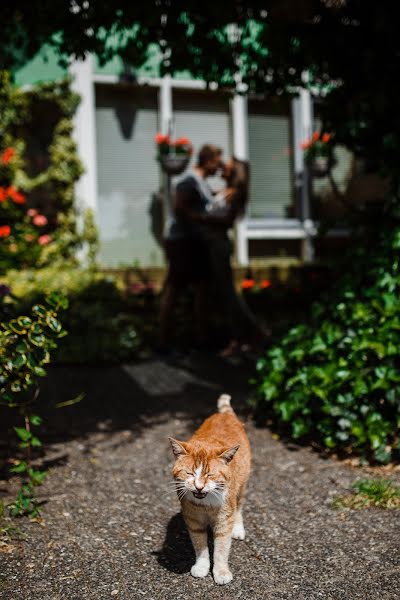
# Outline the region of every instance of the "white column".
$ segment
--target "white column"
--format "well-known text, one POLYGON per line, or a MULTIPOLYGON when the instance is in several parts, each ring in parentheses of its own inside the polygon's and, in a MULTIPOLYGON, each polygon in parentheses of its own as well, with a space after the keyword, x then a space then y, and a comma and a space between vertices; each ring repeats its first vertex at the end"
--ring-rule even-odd
POLYGON ((173 111, 172 98, 172 84, 170 75, 165 75, 162 79, 160 88, 159 93, 159 105, 160 125, 160 129, 161 133, 166 134, 171 134, 172 132, 173 111))
MULTIPOLYGON (((162 78, 159 90, 159 125, 161 133, 173 136, 173 112, 172 89, 172 85, 171 76, 167 74, 162 78)), ((171 216, 172 212, 172 194, 171 179, 166 173, 161 173, 162 189, 163 187, 164 227, 171 216)))
MULTIPOLYGON (((233 153, 235 157, 241 160, 249 160, 248 120, 248 101, 246 95, 236 93, 233 97, 231 105, 233 129, 233 153)), ((244 266, 248 265, 249 260, 248 251, 247 226, 247 219, 245 215, 236 225, 236 251, 237 261, 240 265, 244 266)))
POLYGON ((302 142, 307 141, 311 136, 313 131, 313 127, 312 102, 311 95, 309 91, 301 87, 300 93, 301 115, 302 137, 302 142))
POLYGON ((84 61, 74 61, 70 67, 70 73, 73 78, 72 89, 80 95, 81 100, 74 119, 74 135, 78 148, 78 152, 83 164, 85 171, 79 180, 76 185, 76 196, 80 207, 85 208, 91 208, 96 216, 98 204, 97 195, 97 164, 96 141, 95 106, 95 94, 93 76, 93 56, 87 55, 84 61))
MULTIPOLYGON (((314 227, 311 217, 309 191, 309 174, 303 158, 303 152, 300 147, 301 157, 297 156, 297 168, 302 169, 296 172, 296 177, 300 176, 301 184, 301 205, 303 226, 305 231, 305 237, 302 242, 302 257, 305 263, 313 262, 314 256, 314 248, 313 243, 314 227)), ((302 88, 299 95, 298 104, 294 106, 295 110, 295 116, 297 119, 297 124, 295 124, 295 130, 296 134, 294 138, 296 145, 300 146, 311 138, 313 130, 313 119, 312 100, 310 92, 306 89, 302 88)))
POLYGON ((249 156, 248 129, 248 109, 247 96, 239 94, 235 94, 232 100, 232 110, 233 132, 233 153, 235 157, 241 160, 248 160, 249 156))

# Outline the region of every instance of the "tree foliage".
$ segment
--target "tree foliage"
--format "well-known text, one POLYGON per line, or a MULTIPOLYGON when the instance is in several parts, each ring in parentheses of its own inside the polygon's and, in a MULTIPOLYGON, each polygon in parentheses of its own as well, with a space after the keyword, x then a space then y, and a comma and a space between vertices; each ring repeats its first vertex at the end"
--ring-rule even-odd
POLYGON ((398 190, 397 157, 400 140, 400 118, 398 114, 397 76, 400 64, 400 39, 397 32, 396 3, 386 1, 354 0, 240 0, 224 3, 220 2, 188 0, 183 4, 175 0, 150 0, 145 3, 117 0, 111 3, 98 0, 22 0, 2 6, 2 42, 0 50, 0 65, 13 70, 31 57, 46 43, 54 47, 63 62, 70 57, 82 58, 86 52, 95 52, 103 64, 118 53, 132 68, 145 64, 150 48, 157 48, 160 55, 160 72, 189 71, 195 76, 222 86, 237 86, 239 71, 242 85, 251 91, 273 94, 288 94, 304 83, 304 71, 309 73, 307 84, 317 95, 324 94, 321 113, 326 129, 335 131, 336 143, 342 143, 367 160, 367 167, 383 170, 391 175, 395 194, 398 190))

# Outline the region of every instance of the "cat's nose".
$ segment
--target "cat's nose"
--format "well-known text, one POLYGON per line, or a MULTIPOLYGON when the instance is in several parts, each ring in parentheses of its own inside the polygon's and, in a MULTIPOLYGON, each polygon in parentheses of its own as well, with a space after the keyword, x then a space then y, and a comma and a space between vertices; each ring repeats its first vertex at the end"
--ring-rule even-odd
POLYGON ((199 483, 195 483, 195 485, 196 491, 201 492, 203 490, 204 486, 204 484, 199 483))

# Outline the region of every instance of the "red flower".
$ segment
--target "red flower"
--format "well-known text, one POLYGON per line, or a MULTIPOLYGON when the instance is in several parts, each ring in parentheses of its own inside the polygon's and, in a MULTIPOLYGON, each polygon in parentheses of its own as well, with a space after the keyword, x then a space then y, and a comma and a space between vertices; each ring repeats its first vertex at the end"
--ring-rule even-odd
POLYGON ((169 144, 170 142, 170 138, 168 135, 159 133, 157 135, 156 133, 155 140, 156 144, 160 145, 163 144, 169 144))
POLYGON ((324 133, 321 138, 323 143, 327 143, 329 142, 331 138, 331 134, 327 133, 324 133))
POLYGON ((253 288, 255 284, 255 280, 253 279, 244 279, 241 285, 242 289, 249 289, 253 288))
POLYGON ((10 226, 6 225, 2 225, 4 226, 0 226, 0 237, 7 237, 10 235, 11 231, 11 230, 10 226))
POLYGON ((320 136, 320 132, 318 131, 317 131, 313 133, 312 137, 312 141, 315 142, 319 140, 320 136))
POLYGON ((307 150, 311 145, 311 141, 309 140, 303 143, 301 143, 301 147, 303 150, 307 150))
POLYGON ((14 186, 9 186, 6 191, 8 196, 17 204, 24 204, 26 203, 26 199, 24 195, 25 194, 20 193, 14 186))
POLYGON ((7 199, 8 195, 7 193, 7 189, 3 187, 0 187, 0 203, 5 201, 7 199))
POLYGON ((266 279, 264 280, 262 280, 261 284, 261 288, 266 289, 270 287, 271 285, 271 281, 266 279))
POLYGON ((15 154, 15 150, 13 148, 9 147, 4 150, 4 151, 1 158, 2 163, 6 165, 7 164, 11 161, 15 154))

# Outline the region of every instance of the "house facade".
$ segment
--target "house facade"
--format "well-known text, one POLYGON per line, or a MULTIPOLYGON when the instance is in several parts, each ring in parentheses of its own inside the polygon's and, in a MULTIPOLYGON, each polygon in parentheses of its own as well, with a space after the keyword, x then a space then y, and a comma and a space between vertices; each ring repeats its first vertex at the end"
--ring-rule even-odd
MULTIPOLYGON (((164 259, 157 231, 165 181, 156 160, 155 133, 172 130, 173 137, 186 136, 193 142, 194 152, 204 143, 214 143, 222 147, 225 157, 233 155, 250 161, 251 169, 250 197, 246 215, 237 225, 234 237, 236 263, 243 265, 275 256, 285 256, 297 261, 313 260, 313 239, 315 228, 311 213, 301 143, 310 137, 312 130, 312 106, 309 93, 303 89, 291 102, 277 98, 252 97, 213 88, 183 73, 178 77, 157 77, 156 64, 150 64, 134 74, 116 59, 104 67, 99 66, 95 57, 89 56, 83 61, 76 61, 69 68, 74 88, 82 96, 75 123, 75 135, 85 172, 77 186, 77 202, 93 209, 99 229, 100 239, 100 262, 105 267, 128 266, 136 262, 145 267, 163 266, 164 259)), ((45 61, 41 55, 16 74, 16 82, 21 85, 57 78, 68 74, 57 66, 55 57, 50 54, 45 61)), ((222 182, 215 179, 210 183, 216 188, 221 187, 222 182)))

